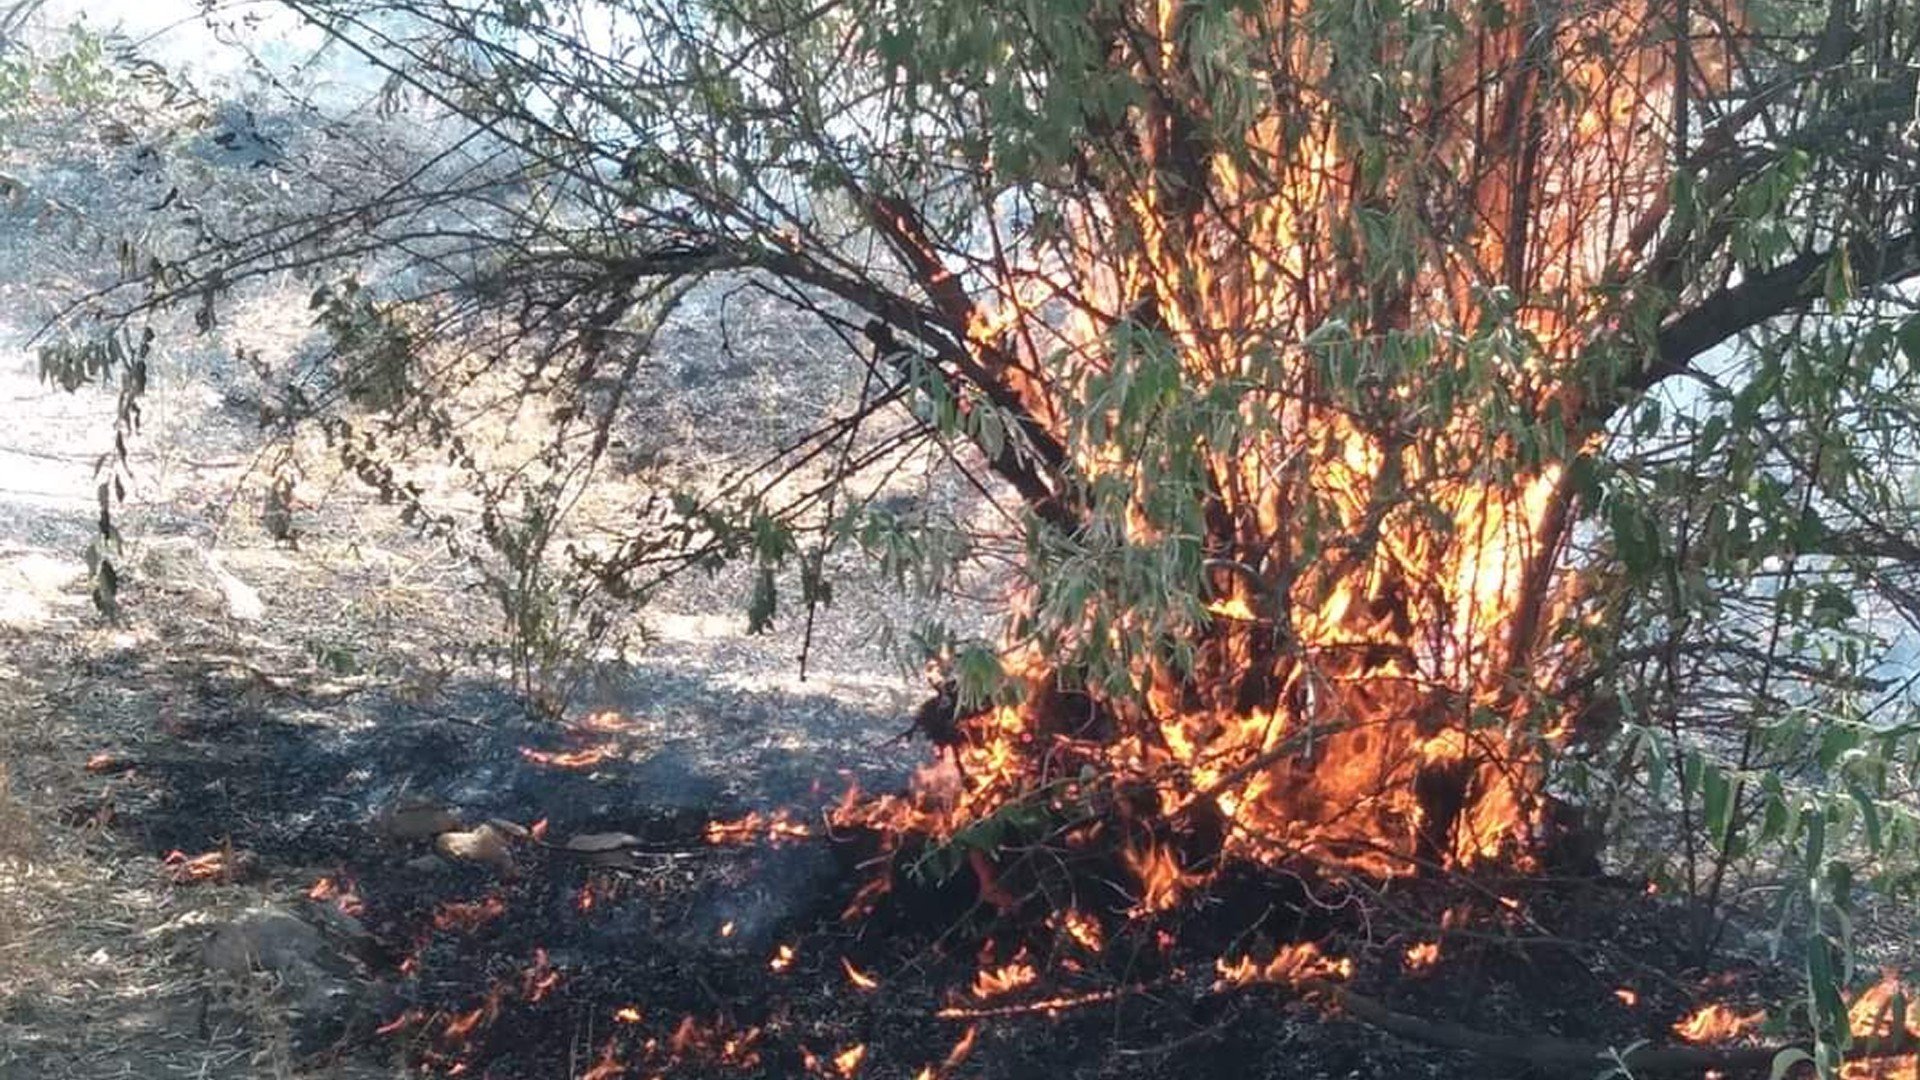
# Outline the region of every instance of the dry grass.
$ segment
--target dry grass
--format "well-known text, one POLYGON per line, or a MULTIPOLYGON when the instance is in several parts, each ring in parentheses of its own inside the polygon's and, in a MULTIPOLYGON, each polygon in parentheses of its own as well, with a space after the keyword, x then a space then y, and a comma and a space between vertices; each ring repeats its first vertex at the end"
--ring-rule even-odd
MULTIPOLYGON (((267 1025, 209 1025, 207 977, 195 958, 208 925, 260 898, 256 890, 238 885, 177 890, 165 884, 155 859, 138 853, 88 819, 73 820, 67 810, 87 799, 99 783, 82 769, 86 749, 115 734, 92 726, 113 719, 63 707, 61 677, 81 656, 16 640, 10 676, 0 683, 0 842, 0 1080, 108 1080, 115 1077, 242 1077, 292 1075, 289 1068, 261 1056, 274 1042, 259 1035, 267 1025)), ((66 627, 69 641, 101 637, 66 627)), ((117 726, 132 726, 138 719, 124 715, 117 726)))

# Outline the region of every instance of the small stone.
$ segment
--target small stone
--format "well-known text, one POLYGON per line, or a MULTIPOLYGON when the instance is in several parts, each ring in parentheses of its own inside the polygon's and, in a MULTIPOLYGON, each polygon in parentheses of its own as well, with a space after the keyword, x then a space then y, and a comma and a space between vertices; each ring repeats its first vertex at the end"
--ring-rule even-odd
POLYGON ((425 839, 460 829, 463 823, 457 813, 442 803, 432 801, 414 800, 399 803, 383 808, 375 817, 373 824, 375 832, 391 840, 407 842, 425 839))
POLYGON ((443 833, 436 838, 435 847, 440 854, 450 859, 493 866, 502 874, 512 874, 514 862, 507 836, 490 824, 483 824, 476 829, 443 833))
POLYGON ((304 965, 316 964, 324 948, 323 936, 312 925, 278 908, 263 907, 249 910, 214 933, 205 947, 204 959, 210 969, 234 976, 244 976, 256 970, 284 974, 304 965))

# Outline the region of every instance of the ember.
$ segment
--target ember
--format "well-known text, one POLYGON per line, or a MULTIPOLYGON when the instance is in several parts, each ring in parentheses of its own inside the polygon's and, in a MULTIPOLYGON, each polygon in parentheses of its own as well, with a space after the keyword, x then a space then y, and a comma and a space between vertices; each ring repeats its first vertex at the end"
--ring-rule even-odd
POLYGON ((230 881, 234 876, 239 861, 231 852, 224 850, 209 851, 198 855, 190 856, 179 850, 174 850, 167 853, 161 861, 163 874, 174 884, 187 884, 217 880, 230 881))
POLYGON ((580 1073, 578 1080, 616 1080, 627 1072, 625 1062, 618 1056, 616 1043, 610 1039, 594 1062, 585 1072, 580 1073))
POLYGON ((1436 942, 1419 942, 1409 947, 1405 952, 1404 961, 1406 969, 1412 972, 1421 972, 1431 969, 1437 962, 1440 956, 1440 945, 1436 942))
POLYGON ((770 970, 777 973, 784 972, 790 968, 794 962, 795 954, 793 947, 788 944, 781 944, 776 950, 768 965, 770 970))
POLYGON ((849 959, 842 957, 841 964, 850 983, 857 988, 863 991, 872 991, 879 987, 878 981, 869 975, 858 970, 849 959))
POLYGON ((547 951, 543 948, 537 948, 532 962, 522 975, 522 998, 528 1002, 537 1002, 545 998, 561 982, 562 974, 552 967, 547 951))
POLYGON ((742 1031, 735 1031, 723 1020, 711 1025, 702 1025, 692 1015, 683 1018, 670 1037, 668 1044, 673 1061, 681 1063, 703 1063, 745 1069, 757 1068, 760 1063, 760 1055, 757 1046, 762 1034, 758 1027, 750 1027, 742 1031))
POLYGON ((453 930, 470 934, 505 914, 507 905, 501 896, 494 894, 473 902, 449 902, 438 905, 432 917, 432 925, 439 929, 453 930))
POLYGON ((519 751, 527 760, 537 765, 565 769, 585 769, 601 763, 615 756, 617 748, 610 744, 602 744, 575 751, 545 751, 524 747, 519 751))
POLYGON ((978 1035, 979 1029, 977 1025, 970 1025, 938 1067, 932 1066, 923 1067, 915 1076, 913 1080, 940 1080, 962 1064, 972 1052, 978 1035))
POLYGON ((350 877, 343 875, 337 879, 333 877, 321 877, 308 891, 307 898, 317 903, 331 903, 344 914, 357 918, 365 914, 365 905, 357 890, 354 880, 350 877))

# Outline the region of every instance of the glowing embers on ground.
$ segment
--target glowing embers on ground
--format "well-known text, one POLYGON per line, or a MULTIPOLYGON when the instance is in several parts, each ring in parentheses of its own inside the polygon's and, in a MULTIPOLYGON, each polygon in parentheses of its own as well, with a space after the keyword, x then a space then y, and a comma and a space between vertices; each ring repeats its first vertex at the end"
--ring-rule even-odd
POLYGON ((790 944, 781 944, 776 949, 768 964, 769 970, 776 974, 784 973, 792 967, 796 957, 795 948, 790 944))
POLYGON ((343 914, 357 918, 365 913, 365 902, 358 892, 355 880, 350 875, 342 874, 318 878, 306 893, 307 899, 313 902, 331 904, 343 914))
POLYGON ((1408 972, 1423 973, 1431 970, 1439 960, 1441 955, 1441 948, 1438 942, 1422 941, 1410 945, 1403 954, 1403 965, 1408 972))
POLYGON ((880 981, 856 967, 850 959, 844 956, 839 959, 841 965, 849 983, 857 989, 864 991, 872 991, 878 989, 880 985, 880 981))
POLYGON ((161 873, 171 884, 182 885, 213 882, 228 883, 246 875, 253 866, 252 856, 247 852, 230 848, 224 848, 193 855, 176 849, 168 852, 161 860, 161 873))
POLYGON ((812 838, 816 833, 807 823, 798 820, 785 808, 767 813, 754 811, 734 820, 709 822, 705 828, 704 835, 707 842, 714 845, 745 844, 764 841, 775 844, 812 838))
POLYGON ((866 1057, 867 1049, 865 1044, 855 1044, 824 1058, 809 1050, 802 1048, 802 1059, 803 1067, 809 1075, 833 1077, 849 1080, 857 1075, 866 1057))
POLYGON ((942 1061, 936 1065, 926 1065, 914 1075, 914 1080, 941 1080, 950 1075, 963 1064, 972 1053, 978 1038, 979 1026, 970 1024, 942 1061))
POLYGON ((476 1055, 484 1049, 484 1037, 511 1003, 535 1004, 545 999, 560 986, 564 978, 544 949, 536 949, 522 969, 511 978, 497 979, 473 1006, 465 1009, 432 1012, 418 1008, 410 1009, 376 1028, 377 1035, 398 1036, 416 1030, 421 1043, 415 1050, 422 1064, 442 1070, 445 1076, 462 1076, 470 1070, 476 1055))
POLYGON ((522 746, 519 753, 528 761, 539 766, 558 769, 585 770, 625 755, 625 746, 639 731, 639 724, 612 711, 592 714, 563 728, 563 736, 568 748, 553 750, 522 746))

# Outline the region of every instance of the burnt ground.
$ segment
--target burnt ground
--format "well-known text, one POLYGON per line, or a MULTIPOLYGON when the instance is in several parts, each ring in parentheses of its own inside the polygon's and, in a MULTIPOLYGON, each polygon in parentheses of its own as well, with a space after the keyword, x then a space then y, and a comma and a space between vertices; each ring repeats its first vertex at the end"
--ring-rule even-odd
MULTIPOLYGON (((1228 880, 1205 899, 1163 916, 1130 920, 1128 886, 1083 879, 1074 905, 1100 925, 1096 949, 1027 918, 1000 919, 981 906, 969 872, 940 889, 907 880, 869 917, 845 922, 840 913, 876 871, 859 836, 831 836, 807 810, 833 801, 850 772, 871 787, 890 783, 883 761, 861 762, 832 740, 885 732, 892 721, 801 699, 708 692, 705 718, 572 731, 526 720, 510 696, 481 684, 448 687, 431 706, 396 701, 376 685, 265 670, 207 613, 154 602, 133 604, 132 628, 87 632, 85 621, 8 641, 16 672, 10 763, 47 845, 76 851, 91 872, 147 896, 152 910, 94 912, 95 925, 39 928, 105 953, 95 977, 72 996, 9 993, 0 1007, 0 1076, 413 1075, 525 1077, 842 1075, 836 1056, 863 1046, 858 1075, 1039 1076, 1534 1076, 1523 1068, 1402 1042, 1321 1012, 1282 988, 1218 986, 1216 957, 1264 957, 1285 942, 1311 939, 1360 963, 1353 986, 1408 1014, 1519 1034, 1551 1034, 1607 1046, 1654 1038, 1693 1006, 1700 980, 1675 971, 1681 919, 1630 882, 1413 882, 1370 891, 1280 877, 1228 880), (205 970, 205 942, 265 902, 321 931, 344 998, 319 1009, 266 975, 238 980, 205 970), (467 821, 544 822, 540 839, 512 839, 508 865, 448 861, 395 816, 431 803, 467 821), (703 840, 706 823, 778 803, 815 828, 813 838, 714 845, 703 840), (1040 979, 988 1000, 969 989, 979 972, 1019 961, 1022 948, 1040 979), (206 882, 175 883, 168 855, 224 852, 230 869, 206 882), (567 839, 615 830, 636 839, 615 866, 566 848, 567 839), (1435 967, 1407 972, 1406 948, 1439 936, 1442 906, 1456 909, 1435 967), (810 756, 780 745, 783 710, 825 730, 810 756), (603 752, 581 769, 540 762, 539 752, 603 752), (114 985, 144 969, 143 986, 114 985)), ((1735 1000, 1763 989, 1751 974, 1717 983, 1713 997, 1735 1000)))
POLYGON ((860 836, 825 830, 817 813, 854 781, 870 792, 897 789, 928 748, 897 740, 914 694, 848 644, 865 616, 857 600, 806 683, 793 672, 793 637, 747 638, 724 580, 670 602, 650 653, 607 667, 561 725, 533 721, 482 652, 460 647, 488 626, 458 573, 346 486, 305 512, 302 546, 278 547, 231 504, 248 462, 245 427, 221 403, 161 399, 181 417, 142 448, 123 620, 107 624, 89 609, 78 551, 91 524, 82 434, 97 430, 99 400, 41 389, 13 370, 0 573, 7 575, 0 662, 0 1078, 484 1076, 502 1079, 622 1076, 1113 1077, 1235 1076, 1348 1077, 1556 1075, 1392 1038, 1273 986, 1222 987, 1216 964, 1310 940, 1358 965, 1351 985, 1403 1014, 1494 1032, 1565 1037, 1600 1047, 1672 1041, 1668 1028, 1702 999, 1757 1002, 1785 996, 1748 966, 1713 981, 1685 969, 1682 912, 1630 881, 1401 882, 1370 888, 1280 875, 1231 879, 1173 912, 1135 920, 1129 878, 1115 866, 1086 866, 1071 879, 1072 904, 1097 927, 1097 947, 1062 931, 1060 896, 1003 918, 985 906, 968 868, 940 887, 907 874, 869 916, 841 918, 860 889, 888 869, 860 836), (782 807, 814 835, 778 842, 707 844, 706 824, 782 807), (420 814, 474 826, 501 821, 500 849, 479 862, 441 857, 420 814), (259 593, 259 611, 240 611, 182 543, 259 593), (975 980, 1026 965, 1037 977, 1000 995, 976 993, 975 980), (630 835, 617 858, 568 849, 568 841, 613 831, 630 835), (1438 964, 1409 972, 1408 948, 1440 939, 1438 964), (203 855, 222 864, 199 881, 188 873, 203 855), (587 727, 596 708, 619 717, 587 727))

